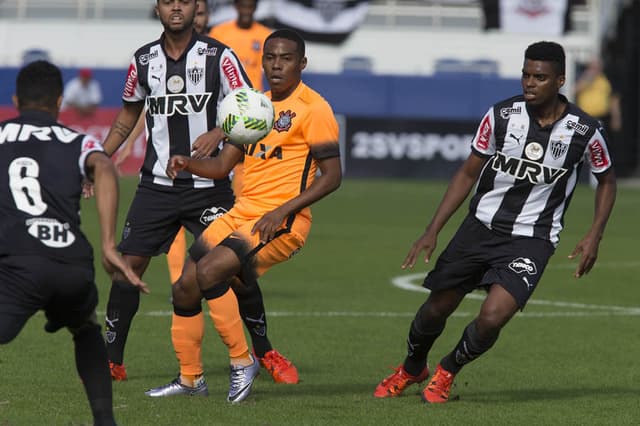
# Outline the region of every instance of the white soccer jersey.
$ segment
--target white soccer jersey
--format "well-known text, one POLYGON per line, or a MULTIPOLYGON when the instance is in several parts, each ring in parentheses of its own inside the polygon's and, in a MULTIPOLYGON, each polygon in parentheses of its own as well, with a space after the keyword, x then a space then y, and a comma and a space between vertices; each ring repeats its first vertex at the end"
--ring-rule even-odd
POLYGON ((563 98, 568 104, 566 111, 553 125, 542 127, 529 115, 524 98, 518 96, 495 104, 484 116, 472 142, 472 150, 478 155, 490 157, 481 174, 475 194, 470 203, 470 212, 488 227, 502 234, 534 237, 549 240, 554 246, 558 244, 564 216, 577 182, 582 165, 586 162, 594 174, 606 172, 612 164, 600 123, 563 98))
POLYGON ((163 48, 163 37, 138 49, 134 55, 129 67, 123 95, 124 102, 145 102, 147 145, 146 154, 141 170, 141 183, 152 182, 159 185, 200 188, 216 186, 216 181, 181 171, 175 181, 169 178, 164 170, 171 155, 190 155, 193 144, 200 135, 216 127, 217 107, 226 94, 239 87, 252 87, 239 60, 231 50, 216 40, 198 34, 194 31, 191 41, 184 54, 177 61, 167 57, 163 48))

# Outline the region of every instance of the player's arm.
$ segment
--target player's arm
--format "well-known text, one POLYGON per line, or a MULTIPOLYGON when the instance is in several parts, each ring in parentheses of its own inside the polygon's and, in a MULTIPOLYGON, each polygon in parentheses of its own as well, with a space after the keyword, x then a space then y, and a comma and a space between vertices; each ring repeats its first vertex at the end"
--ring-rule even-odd
POLYGON ((576 246, 568 258, 572 259, 581 254, 581 258, 575 272, 574 277, 579 278, 591 270, 597 259, 600 240, 602 239, 605 228, 613 208, 615 201, 617 189, 616 179, 614 170, 611 168, 604 173, 596 175, 598 182, 595 194, 595 210, 592 224, 588 232, 576 246))
POLYGON ((105 269, 110 274, 116 269, 121 271, 131 283, 145 293, 149 292, 147 285, 134 273, 117 251, 115 240, 115 232, 117 217, 119 194, 118 177, 114 163, 101 151, 95 151, 88 154, 85 165, 86 175, 93 182, 95 189, 96 203, 101 231, 102 251, 102 262, 105 269))
POLYGON ((170 158, 167 165, 166 172, 170 178, 175 179, 180 171, 186 171, 199 176, 212 179, 222 179, 227 177, 233 168, 244 156, 244 152, 241 147, 229 143, 225 143, 223 148, 217 156, 196 159, 196 158, 178 155, 175 155, 170 158))
POLYGON ((425 262, 429 261, 431 255, 437 244, 437 235, 451 217, 466 199, 478 178, 487 159, 484 157, 472 152, 453 177, 433 217, 420 238, 414 242, 402 265, 402 269, 414 267, 413 266, 419 253, 423 250, 425 251, 425 262))
POLYGON ((119 112, 108 133, 106 138, 103 143, 104 151, 110 156, 114 154, 131 133, 134 128, 142 110, 144 105, 143 102, 125 102, 119 112))
POLYGON ((286 217, 311 205, 324 197, 339 188, 342 178, 340 159, 339 155, 329 157, 316 159, 321 175, 316 178, 311 185, 297 196, 264 215, 258 220, 252 229, 252 234, 259 233, 261 241, 264 242, 271 240, 274 236, 276 232, 282 225, 286 217))

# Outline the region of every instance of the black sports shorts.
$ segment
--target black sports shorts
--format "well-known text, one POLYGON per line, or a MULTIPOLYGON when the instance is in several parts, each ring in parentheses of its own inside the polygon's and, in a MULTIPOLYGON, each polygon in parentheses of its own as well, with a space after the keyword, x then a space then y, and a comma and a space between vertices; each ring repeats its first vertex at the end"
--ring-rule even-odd
POLYGON ((478 288, 487 288, 493 284, 498 284, 505 288, 515 299, 522 310, 535 289, 546 266, 555 249, 549 241, 530 237, 517 237, 501 235, 489 229, 473 216, 467 216, 445 250, 440 255, 433 270, 425 278, 423 286, 432 290, 457 288, 466 294, 478 288))
POLYGON ((29 318, 39 310, 44 310, 48 320, 62 327, 67 326, 76 328, 84 324, 93 313, 98 303, 98 294, 94 279, 93 263, 66 263, 40 256, 28 255, 0 256, 0 341, 6 343, 16 336, 29 318))
POLYGON ((165 187, 160 185, 143 184, 139 185, 129 210, 118 249, 124 254, 152 257, 167 252, 181 226, 185 227, 197 238, 208 225, 218 217, 230 210, 234 202, 234 197, 230 187, 219 187, 198 189, 165 187))

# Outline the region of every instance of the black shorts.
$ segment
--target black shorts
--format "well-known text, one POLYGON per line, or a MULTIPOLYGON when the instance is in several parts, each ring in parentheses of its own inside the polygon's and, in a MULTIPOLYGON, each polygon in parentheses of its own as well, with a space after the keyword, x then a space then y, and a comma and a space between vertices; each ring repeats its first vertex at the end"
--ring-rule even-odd
POLYGON ((39 310, 44 310, 48 320, 62 327, 68 326, 74 328, 83 325, 94 312, 98 302, 98 294, 94 279, 93 263, 65 263, 40 256, 27 255, 23 256, 0 256, 0 341, 9 341, 20 331, 28 319, 39 310))
POLYGON ((515 298, 521 310, 526 305, 527 301, 535 289, 546 266, 555 249, 549 241, 530 237, 517 237, 500 235, 489 229, 474 217, 468 215, 446 248, 439 257, 433 270, 425 278, 423 286, 432 290, 456 288, 465 293, 494 284, 500 284, 515 298))
POLYGON ((185 227, 197 238, 208 225, 218 217, 230 210, 234 202, 234 197, 230 187, 219 187, 198 189, 165 187, 158 185, 139 185, 129 210, 118 249, 124 254, 152 257, 167 252, 181 226, 185 227))

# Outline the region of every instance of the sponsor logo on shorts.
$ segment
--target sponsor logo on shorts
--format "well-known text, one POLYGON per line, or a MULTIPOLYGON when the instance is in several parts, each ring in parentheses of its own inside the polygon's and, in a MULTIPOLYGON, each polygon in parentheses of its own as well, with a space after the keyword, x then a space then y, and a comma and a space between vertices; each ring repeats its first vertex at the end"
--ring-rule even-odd
POLYGON ((294 256, 300 252, 301 248, 298 248, 296 249, 290 254, 288 258, 290 259, 294 256))
POLYGON ((535 263, 530 258, 519 257, 513 260, 512 260, 508 267, 513 271, 518 274, 525 273, 529 275, 537 275, 537 268, 535 263))
POLYGON ((127 222, 123 228, 122 237, 123 240, 128 238, 130 234, 131 230, 131 226, 129 222, 127 222))
POLYGON ((205 209, 202 214, 200 218, 200 222, 205 225, 208 225, 223 215, 228 212, 225 208, 219 207, 210 207, 212 208, 205 209))

